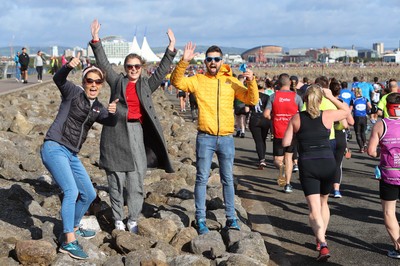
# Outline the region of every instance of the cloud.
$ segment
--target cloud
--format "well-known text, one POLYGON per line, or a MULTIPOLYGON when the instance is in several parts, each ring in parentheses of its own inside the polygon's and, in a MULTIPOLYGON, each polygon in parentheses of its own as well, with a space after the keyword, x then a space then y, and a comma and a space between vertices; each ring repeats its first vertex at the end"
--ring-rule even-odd
POLYGON ((359 47, 371 48, 373 42, 384 42, 386 47, 398 47, 398 26, 400 22, 400 6, 397 0, 355 0, 351 1, 333 0, 328 1, 312 0, 297 1, 291 0, 270 1, 248 0, 213 1, 209 0, 198 1, 192 0, 181 1, 167 0, 125 0, 89 2, 85 0, 53 1, 15 0, 17 1, 3 1, 0 5, 0 20, 3 24, 0 28, 0 47, 12 45, 35 45, 85 46, 90 39, 90 24, 95 17, 103 24, 99 36, 117 35, 131 41, 136 31, 140 43, 145 33, 150 45, 154 47, 162 47, 167 45, 168 41, 166 34, 168 27, 173 30, 177 39, 177 45, 182 46, 189 40, 201 45, 213 45, 249 48, 261 45, 272 44, 287 47, 312 47, 349 46, 353 44, 359 47))

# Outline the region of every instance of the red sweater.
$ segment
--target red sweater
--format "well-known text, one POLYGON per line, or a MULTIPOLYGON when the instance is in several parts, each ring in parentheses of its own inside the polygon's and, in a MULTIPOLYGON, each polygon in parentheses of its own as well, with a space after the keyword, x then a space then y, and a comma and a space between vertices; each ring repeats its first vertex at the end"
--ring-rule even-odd
POLYGON ((126 89, 126 99, 128 107, 128 111, 127 118, 128 120, 135 119, 139 119, 141 123, 142 121, 142 114, 140 102, 137 93, 136 88, 136 84, 137 83, 129 82, 126 89))

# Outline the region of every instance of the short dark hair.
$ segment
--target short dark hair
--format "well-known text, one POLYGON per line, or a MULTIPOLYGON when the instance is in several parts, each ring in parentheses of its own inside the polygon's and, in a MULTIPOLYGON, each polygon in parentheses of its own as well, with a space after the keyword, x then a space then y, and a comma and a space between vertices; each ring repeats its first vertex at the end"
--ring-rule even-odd
POLYGON ((391 93, 387 96, 386 100, 388 105, 389 104, 400 104, 400 93, 391 93))
POLYGON ((287 73, 283 73, 279 75, 278 82, 280 85, 281 86, 285 86, 283 85, 289 86, 291 83, 290 77, 287 73))
POLYGON ((220 53, 221 57, 223 54, 221 49, 219 49, 221 48, 215 45, 211 45, 213 46, 210 46, 207 50, 205 54, 206 54, 207 57, 208 53, 215 52, 216 52, 220 53))
POLYGON ((378 77, 374 77, 373 80, 374 82, 378 82, 379 80, 379 78, 378 77))
POLYGON ((348 83, 344 81, 345 82, 341 82, 341 86, 343 89, 348 87, 348 83))
POLYGON ((334 81, 329 84, 329 88, 331 91, 333 96, 335 96, 335 97, 339 95, 340 94, 341 86, 339 82, 338 81, 334 81))
POLYGON ((327 77, 325 76, 319 76, 321 77, 317 77, 315 81, 315 84, 319 84, 322 88, 328 88, 329 84, 329 81, 327 77))

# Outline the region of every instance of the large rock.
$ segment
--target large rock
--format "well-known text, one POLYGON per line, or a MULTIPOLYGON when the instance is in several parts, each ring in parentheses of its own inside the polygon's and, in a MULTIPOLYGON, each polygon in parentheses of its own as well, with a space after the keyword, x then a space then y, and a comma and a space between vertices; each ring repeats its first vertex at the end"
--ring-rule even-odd
POLYGON ((138 224, 138 228, 139 234, 145 237, 152 239, 156 239, 161 240, 166 242, 170 242, 172 238, 177 234, 178 228, 174 221, 169 219, 164 219, 148 218, 139 220, 138 224))
POLYGON ((247 256, 257 260, 264 263, 268 264, 269 259, 269 255, 265 246, 264 241, 260 233, 256 232, 251 232, 243 238, 238 241, 229 248, 229 252, 246 255, 247 256))
POLYGON ((113 232, 113 236, 115 240, 115 244, 119 251, 123 254, 127 254, 133 251, 142 250, 147 250, 153 246, 155 242, 155 241, 152 240, 142 236, 130 233, 130 232, 114 230, 113 232))
POLYGON ((202 256, 198 255, 190 254, 185 254, 176 257, 169 261, 169 266, 194 266, 192 265, 199 266, 209 266, 211 265, 210 260, 207 259, 202 256))
POLYGON ((152 248, 148 250, 143 250, 133 251, 131 252, 126 256, 125 263, 126 266, 150 265, 161 266, 168 266, 167 262, 167 258, 163 251, 159 249, 155 248, 152 248))
POLYGON ((201 255, 205 256, 205 257, 213 259, 220 256, 226 252, 226 248, 222 238, 220 234, 216 231, 210 231, 209 233, 202 235, 200 235, 192 240, 191 243, 191 250, 194 254, 201 255))
POLYGON ((50 243, 46 241, 40 240, 23 240, 17 242, 15 249, 17 257, 20 262, 25 265, 50 265, 56 257, 56 251, 50 243))
POLYGON ((19 111, 16 116, 14 118, 11 125, 10 126, 10 131, 16 133, 24 135, 28 135, 31 130, 32 130, 34 125, 25 118, 27 117, 23 116, 19 111))
POLYGON ((193 239, 198 236, 197 230, 192 227, 187 227, 182 229, 174 236, 174 237, 171 241, 171 245, 177 249, 177 250, 182 251, 189 252, 190 250, 190 244, 193 239))

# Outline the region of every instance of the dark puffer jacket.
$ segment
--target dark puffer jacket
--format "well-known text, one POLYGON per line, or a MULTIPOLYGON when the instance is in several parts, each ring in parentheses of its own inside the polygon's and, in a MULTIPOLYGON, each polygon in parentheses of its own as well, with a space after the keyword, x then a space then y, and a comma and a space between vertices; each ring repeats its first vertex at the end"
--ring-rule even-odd
POLYGON ((86 139, 89 130, 95 122, 110 126, 115 126, 117 122, 117 118, 116 115, 110 114, 106 108, 96 99, 92 103, 87 97, 83 88, 74 84, 66 79, 71 69, 64 65, 54 76, 53 79, 60 91, 62 96, 62 101, 59 108, 59 111, 54 121, 46 135, 45 140, 53 140, 65 146, 74 152, 78 153, 86 139))

